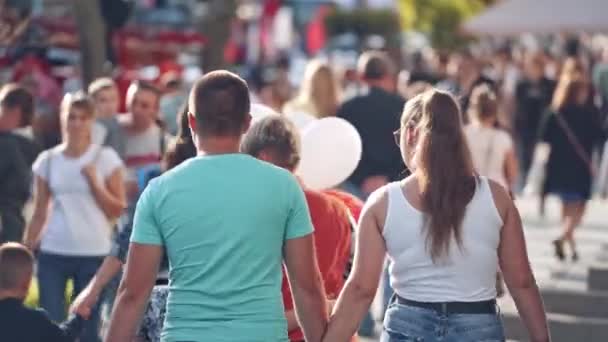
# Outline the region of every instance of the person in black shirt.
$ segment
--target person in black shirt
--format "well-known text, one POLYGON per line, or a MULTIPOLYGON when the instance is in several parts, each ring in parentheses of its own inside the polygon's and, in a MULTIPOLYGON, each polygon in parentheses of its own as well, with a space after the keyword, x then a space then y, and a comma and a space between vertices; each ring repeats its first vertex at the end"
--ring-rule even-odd
POLYGON ((56 325, 49 319, 44 311, 27 308, 23 304, 29 288, 33 272, 33 256, 26 247, 17 243, 6 243, 0 246, 0 318, 0 340, 15 342, 70 342, 75 341, 82 327, 82 317, 74 316, 60 326, 56 325))
POLYGON ((526 60, 524 78, 518 82, 515 93, 516 107, 514 118, 514 125, 519 144, 520 165, 522 178, 525 179, 532 162, 533 151, 538 138, 539 130, 542 116, 549 106, 551 101, 555 86, 555 82, 549 79, 544 76, 544 61, 538 56, 531 56, 526 60))
POLYGON ((549 144, 550 152, 546 167, 545 190, 560 197, 562 204, 562 218, 563 232, 561 236, 553 242, 556 256, 561 260, 565 259, 563 244, 568 243, 570 247, 573 261, 579 260, 574 237, 575 230, 580 223, 584 214, 587 202, 591 196, 591 189, 595 170, 591 160, 592 152, 604 142, 606 137, 600 126, 599 111, 588 101, 590 94, 590 85, 586 77, 581 72, 576 72, 569 75, 562 76, 557 86, 551 108, 543 125, 541 137, 543 141, 549 144))
POLYGON ((359 192, 360 197, 366 197, 377 189, 391 181, 395 181, 402 175, 405 168, 400 156, 400 152, 393 139, 393 132, 399 129, 399 118, 405 103, 404 99, 395 94, 396 82, 396 69, 388 56, 380 52, 367 52, 361 55, 358 64, 358 71, 361 79, 369 88, 366 93, 356 96, 342 104, 338 111, 337 115, 351 123, 357 130, 361 136, 363 144, 362 157, 356 169, 347 181, 352 186, 359 192))
POLYGON ((16 129, 25 127, 30 125, 34 107, 32 95, 25 89, 14 84, 10 84, 0 88, 0 157, 0 205, 0 243, 7 241, 21 241, 25 222, 22 213, 24 206, 30 195, 31 177, 31 166, 40 151, 40 147, 31 140, 22 135, 15 133, 16 129))

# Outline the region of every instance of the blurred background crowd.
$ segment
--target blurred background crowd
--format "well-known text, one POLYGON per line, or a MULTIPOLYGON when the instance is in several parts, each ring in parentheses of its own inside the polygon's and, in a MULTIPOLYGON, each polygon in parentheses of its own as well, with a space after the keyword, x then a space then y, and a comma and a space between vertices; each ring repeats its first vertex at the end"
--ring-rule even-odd
MULTIPOLYGON (((556 258, 565 259, 564 243, 570 244, 572 260, 579 258, 572 234, 584 215, 586 202, 596 194, 605 198, 608 192, 608 51, 607 23, 595 14, 608 11, 608 3, 601 1, 420 0, 99 0, 0 0, 0 84, 19 86, 33 96, 34 106, 25 106, 24 94, 12 99, 8 107, 21 106, 22 115, 31 116, 31 125, 19 125, 12 130, 33 143, 24 153, 27 168, 0 175, 0 204, 3 226, 0 242, 23 239, 24 219, 4 213, 22 209, 29 196, 13 190, 16 183, 30 190, 30 169, 39 152, 53 148, 71 133, 75 142, 79 128, 61 129, 61 104, 66 94, 84 91, 91 95, 93 109, 82 103, 83 115, 97 114, 92 130, 93 142, 112 147, 120 160, 102 156, 108 165, 124 163, 128 171, 113 195, 124 194, 133 203, 151 172, 160 172, 164 153, 188 134, 184 108, 191 83, 206 72, 221 68, 231 69, 248 81, 253 102, 290 118, 302 131, 315 120, 335 116, 345 119, 356 129, 361 148, 349 176, 336 176, 342 184, 319 181, 318 189, 337 186, 362 199, 384 185, 403 176, 405 168, 391 133, 399 129, 399 117, 407 100, 434 86, 458 97, 476 168, 500 182, 515 196, 522 194, 540 195, 538 210, 543 213, 545 194, 558 194, 563 203, 564 233, 554 241, 556 258), (543 157, 542 142, 552 147, 543 157), (8 224, 16 226, 8 236, 8 224)), ((34 163, 34 174, 46 176, 47 163, 34 163)))

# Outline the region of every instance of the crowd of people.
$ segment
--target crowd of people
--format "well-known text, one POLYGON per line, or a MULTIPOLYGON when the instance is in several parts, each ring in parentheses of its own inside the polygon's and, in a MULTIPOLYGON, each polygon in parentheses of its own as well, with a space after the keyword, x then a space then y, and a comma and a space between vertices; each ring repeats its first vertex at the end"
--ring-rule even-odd
MULTIPOLYGON (((61 142, 55 146, 42 146, 47 140, 26 129, 36 116, 35 99, 27 88, 15 83, 2 86, 0 93, 0 241, 0 293, 0 311, 12 319, 0 322, 3 339, 35 341, 99 341, 102 334, 107 341, 240 341, 347 341, 373 334, 374 323, 368 309, 381 283, 384 304, 382 341, 419 340, 505 340, 496 302, 504 280, 533 341, 550 341, 542 302, 528 260, 521 221, 513 199, 525 188, 536 188, 540 198, 553 193, 561 199, 563 234, 552 243, 558 260, 578 257, 574 235, 596 184, 608 170, 597 167, 606 141, 607 68, 600 62, 594 66, 574 54, 558 62, 532 51, 516 61, 509 54, 486 60, 467 52, 440 56, 402 72, 385 52, 371 51, 361 54, 354 79, 327 61, 310 60, 300 88, 293 91, 284 77, 277 77, 274 84, 255 84, 227 71, 209 72, 197 81, 186 96, 178 79, 167 80, 163 89, 142 80, 132 83, 125 96, 127 113, 119 114, 121 94, 112 78, 99 78, 85 91, 65 94, 60 109, 61 142), (359 164, 347 180, 330 189, 312 189, 296 176, 302 148, 300 138, 302 113, 317 120, 336 116, 353 125, 363 143, 359 164), (48 316, 22 306, 34 273, 39 289, 39 304, 48 316), (252 102, 261 102, 278 113, 252 120, 252 102), (31 217, 23 217, 27 201, 34 203, 31 217), (66 298, 66 286, 73 283, 73 298, 66 298), (41 329, 26 329, 28 321, 41 329)), ((606 183, 596 187, 606 193, 606 183)))

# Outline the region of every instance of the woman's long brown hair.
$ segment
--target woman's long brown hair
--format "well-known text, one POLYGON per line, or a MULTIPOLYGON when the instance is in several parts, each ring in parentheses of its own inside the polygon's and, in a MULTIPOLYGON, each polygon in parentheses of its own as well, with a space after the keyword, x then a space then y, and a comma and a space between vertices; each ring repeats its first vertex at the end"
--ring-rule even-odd
POLYGON ((424 223, 427 235, 427 247, 434 261, 442 258, 449 254, 450 246, 453 240, 462 248, 461 229, 467 206, 473 197, 477 182, 470 152, 462 129, 461 114, 459 106, 456 101, 450 94, 436 90, 430 90, 409 101, 419 101, 420 105, 406 106, 402 120, 402 127, 413 127, 418 137, 414 161, 416 166, 414 173, 419 183, 422 199, 422 204, 425 215, 424 223))

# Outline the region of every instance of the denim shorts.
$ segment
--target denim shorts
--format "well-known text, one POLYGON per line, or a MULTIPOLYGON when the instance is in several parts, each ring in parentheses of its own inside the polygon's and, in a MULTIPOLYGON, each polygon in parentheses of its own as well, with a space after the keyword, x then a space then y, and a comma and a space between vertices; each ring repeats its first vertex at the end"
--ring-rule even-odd
POLYGON ((499 314, 451 314, 445 315, 430 309, 404 305, 393 302, 389 307, 385 315, 381 342, 499 342, 505 341, 503 326, 499 314))

